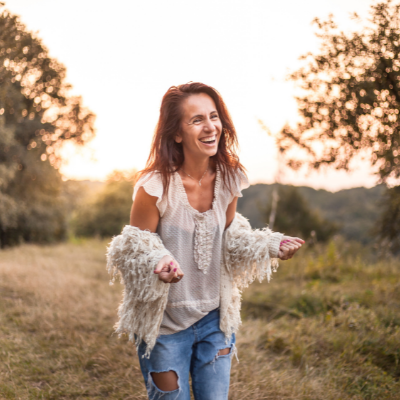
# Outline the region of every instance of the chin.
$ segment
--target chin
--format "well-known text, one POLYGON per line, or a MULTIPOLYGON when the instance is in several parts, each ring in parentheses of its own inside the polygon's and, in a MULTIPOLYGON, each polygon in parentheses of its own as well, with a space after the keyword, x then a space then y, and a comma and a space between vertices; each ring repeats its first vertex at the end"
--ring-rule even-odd
POLYGON ((218 150, 218 146, 215 150, 213 149, 211 149, 207 151, 207 155, 209 155, 211 157, 217 154, 218 150))

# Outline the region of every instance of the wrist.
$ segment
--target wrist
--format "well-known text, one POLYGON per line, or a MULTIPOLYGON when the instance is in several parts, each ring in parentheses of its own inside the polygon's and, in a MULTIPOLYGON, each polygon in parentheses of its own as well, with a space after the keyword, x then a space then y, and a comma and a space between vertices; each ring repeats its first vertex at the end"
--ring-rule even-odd
POLYGON ((269 241, 269 252, 270 258, 278 258, 279 254, 280 244, 284 236, 283 234, 278 232, 275 232, 271 234, 269 241))

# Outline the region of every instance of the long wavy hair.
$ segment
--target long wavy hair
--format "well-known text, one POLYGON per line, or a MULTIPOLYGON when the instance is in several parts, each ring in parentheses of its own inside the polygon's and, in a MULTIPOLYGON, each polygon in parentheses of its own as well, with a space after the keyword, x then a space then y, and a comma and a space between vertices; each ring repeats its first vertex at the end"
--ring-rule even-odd
POLYGON ((183 114, 181 105, 185 99, 194 94, 204 93, 210 96, 214 100, 222 125, 222 130, 218 146, 218 151, 214 156, 210 157, 221 170, 222 180, 227 187, 232 193, 231 183, 238 169, 245 173, 245 168, 239 161, 237 153, 238 145, 237 134, 230 115, 224 102, 218 91, 212 87, 198 82, 191 82, 186 84, 170 87, 163 97, 160 109, 160 116, 153 137, 149 156, 144 169, 138 172, 138 180, 141 176, 154 171, 158 171, 162 176, 162 181, 166 192, 168 191, 171 174, 177 171, 182 167, 184 160, 184 156, 182 144, 174 142, 176 135, 180 130, 181 119, 183 114))

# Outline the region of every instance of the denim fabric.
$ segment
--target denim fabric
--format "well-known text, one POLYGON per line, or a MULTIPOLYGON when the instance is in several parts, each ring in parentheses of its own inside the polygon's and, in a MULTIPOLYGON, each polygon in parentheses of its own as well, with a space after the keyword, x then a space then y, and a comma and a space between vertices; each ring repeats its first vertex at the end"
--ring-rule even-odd
POLYGON ((145 350, 145 346, 143 342, 139 345, 138 352, 141 369, 147 389, 149 400, 190 400, 189 372, 192 378, 192 387, 195 400, 228 400, 231 360, 232 356, 235 352, 235 335, 233 334, 230 340, 226 342, 224 333, 219 329, 219 309, 217 308, 209 313, 200 320, 185 330, 169 335, 160 335, 152 351, 149 359, 143 357, 145 350), (173 370, 178 376, 178 389, 168 392, 160 390, 154 383, 151 376, 152 372, 164 372, 173 370), (219 350, 230 348, 229 354, 218 356, 219 350))

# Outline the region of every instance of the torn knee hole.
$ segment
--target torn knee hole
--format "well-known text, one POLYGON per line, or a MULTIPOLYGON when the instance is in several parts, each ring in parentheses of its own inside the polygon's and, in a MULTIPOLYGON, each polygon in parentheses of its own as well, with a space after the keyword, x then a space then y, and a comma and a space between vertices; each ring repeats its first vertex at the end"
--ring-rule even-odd
POLYGON ((228 355, 231 351, 231 347, 230 347, 223 349, 219 350, 218 354, 217 355, 217 356, 228 355))
POLYGON ((219 349, 219 350, 212 361, 210 362, 212 363, 216 362, 220 357, 224 357, 228 356, 231 357, 234 355, 238 361, 237 354, 237 352, 236 347, 234 343, 232 343, 231 346, 223 349, 219 349))
POLYGON ((157 372, 151 372, 152 379, 155 385, 159 390, 167 392, 176 390, 179 388, 178 383, 178 377, 176 372, 172 370, 168 371, 155 373, 157 372))

